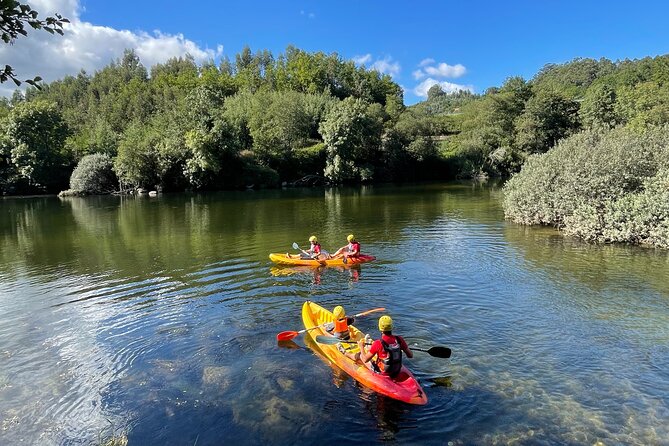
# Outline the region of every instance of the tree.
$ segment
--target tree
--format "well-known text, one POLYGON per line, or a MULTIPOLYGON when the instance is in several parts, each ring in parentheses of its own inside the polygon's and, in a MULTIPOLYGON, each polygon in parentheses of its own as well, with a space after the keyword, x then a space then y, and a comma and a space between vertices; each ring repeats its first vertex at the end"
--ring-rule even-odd
MULTIPOLYGON (((17 39, 19 35, 26 36, 27 32, 25 28, 26 24, 36 30, 41 29, 52 34, 56 33, 63 36, 63 23, 69 23, 69 20, 56 13, 54 17, 50 16, 43 20, 38 18, 38 12, 32 9, 30 5, 11 0, 0 0, 0 35, 3 41, 7 44, 11 44, 17 39)), ((0 71, 0 83, 4 82, 10 79, 19 87, 22 83, 16 76, 12 67, 6 64, 4 69, 0 71)), ((41 77, 38 76, 33 79, 29 79, 24 82, 36 86, 37 82, 41 81, 41 77)))
POLYGON ((381 134, 383 129, 382 108, 378 103, 370 105, 362 99, 350 97, 334 105, 320 126, 319 130, 323 137, 327 153, 325 176, 331 181, 337 183, 353 180, 369 181, 374 177, 374 161, 378 160, 381 143, 381 134))
POLYGON ((559 140, 575 132, 579 128, 578 115, 579 104, 556 93, 543 91, 528 100, 523 113, 516 122, 516 146, 529 153, 538 153, 547 151, 559 140))
POLYGON ((62 178, 64 170, 63 166, 68 162, 63 155, 63 148, 69 131, 56 105, 40 101, 20 103, 14 107, 7 118, 4 130, 6 143, 9 148, 12 163, 16 168, 19 175, 27 180, 29 185, 43 191, 52 191, 61 186, 62 178))
POLYGON ((117 184, 117 180, 113 170, 113 160, 106 154, 95 153, 82 158, 73 172, 70 179, 70 189, 78 193, 95 194, 99 194, 108 193, 114 191, 117 184))
POLYGON ((620 121, 616 113, 616 93, 608 84, 598 84, 591 87, 587 91, 581 106, 579 113, 584 126, 588 128, 601 127, 607 129, 613 128, 620 121))
POLYGON ((427 93, 427 100, 430 101, 437 99, 439 96, 443 96, 445 93, 442 88, 440 84, 436 83, 431 87, 430 88, 427 93))

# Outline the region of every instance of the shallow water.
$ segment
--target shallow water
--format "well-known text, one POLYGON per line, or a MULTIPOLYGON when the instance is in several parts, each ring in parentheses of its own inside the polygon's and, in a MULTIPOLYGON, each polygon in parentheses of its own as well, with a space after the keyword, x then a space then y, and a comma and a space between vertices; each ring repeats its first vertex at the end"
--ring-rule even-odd
MULTIPOLYGON (((314 444, 326 438, 367 443, 424 444, 669 444, 669 253, 632 247, 594 246, 563 238, 551 229, 525 228, 503 221, 499 188, 469 184, 443 184, 427 186, 292 190, 147 197, 43 198, 0 200, 0 444, 96 444, 112 437, 127 437, 129 444, 314 444), (397 333, 423 348, 441 344, 454 350, 449 361, 417 352, 408 365, 426 388, 428 406, 413 407, 373 394, 313 353, 303 336, 280 347, 274 337, 280 331, 302 329, 300 307, 308 299, 328 307, 343 304, 350 314, 385 305, 395 320, 397 333), (292 251, 291 244, 316 233, 329 251, 341 246, 351 231, 378 261, 355 268, 278 268, 268 260, 267 253, 292 251)), ((358 327, 375 333, 376 317, 359 319, 358 327)))

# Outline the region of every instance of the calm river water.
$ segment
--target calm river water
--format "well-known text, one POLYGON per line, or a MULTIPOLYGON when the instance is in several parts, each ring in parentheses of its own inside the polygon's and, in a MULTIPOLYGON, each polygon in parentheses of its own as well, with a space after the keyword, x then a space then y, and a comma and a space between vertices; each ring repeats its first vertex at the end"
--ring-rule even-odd
MULTIPOLYGON (((33 198, 0 200, 0 444, 101 444, 113 437, 128 440, 129 445, 320 444, 324 441, 434 445, 506 444, 669 445, 669 253, 632 247, 594 246, 563 238, 553 230, 522 227, 503 221, 500 188, 467 184, 442 184, 425 186, 267 191, 149 197, 33 198), (351 314, 384 305, 395 320, 396 332, 424 349, 439 344, 454 349, 451 360, 439 359, 417 351, 409 366, 421 381, 429 398, 428 406, 410 406, 373 394, 318 357, 300 337, 287 348, 276 345, 277 332, 303 329, 299 310, 306 299, 331 307, 343 304, 351 314), (337 249, 351 231, 378 261, 353 269, 276 268, 268 259, 268 253, 292 251, 292 241, 306 246, 308 235, 317 234, 327 250, 337 249)), ((376 316, 359 319, 358 326, 375 334, 376 316)))

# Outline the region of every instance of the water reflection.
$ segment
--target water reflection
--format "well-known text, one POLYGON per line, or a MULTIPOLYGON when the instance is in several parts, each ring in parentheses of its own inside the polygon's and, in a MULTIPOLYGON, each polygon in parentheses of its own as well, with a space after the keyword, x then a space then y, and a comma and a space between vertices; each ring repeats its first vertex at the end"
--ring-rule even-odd
MULTIPOLYGON (((404 444, 664 444, 669 436, 669 284, 669 257, 665 252, 628 247, 588 245, 563 237, 550 228, 523 228, 503 221, 499 188, 474 184, 452 184, 352 189, 319 189, 192 195, 163 195, 155 199, 119 197, 9 199, 0 201, 0 443, 62 445, 118 436, 133 444, 313 444, 323 440, 369 443, 386 440, 404 444), (337 305, 364 310, 384 306, 396 321, 398 332, 419 345, 449 345, 456 353, 449 361, 418 353, 409 364, 429 395, 430 405, 414 409, 372 393, 325 360, 304 337, 277 346, 276 332, 301 327, 300 308, 307 298, 330 308, 337 305), (352 231, 378 260, 355 268, 279 268, 267 261, 267 254, 315 232, 329 250, 340 245, 352 231)), ((355 322, 365 331, 375 331, 376 317, 355 322)))
POLYGON ((341 276, 347 276, 350 282, 357 282, 361 278, 362 265, 352 265, 350 266, 320 266, 316 267, 304 266, 274 266, 270 268, 270 274, 275 277, 290 276, 294 276, 309 277, 313 278, 312 283, 316 285, 321 284, 323 275, 327 272, 331 276, 337 278, 334 280, 341 280, 341 276), (338 273, 335 277, 334 272, 338 273))

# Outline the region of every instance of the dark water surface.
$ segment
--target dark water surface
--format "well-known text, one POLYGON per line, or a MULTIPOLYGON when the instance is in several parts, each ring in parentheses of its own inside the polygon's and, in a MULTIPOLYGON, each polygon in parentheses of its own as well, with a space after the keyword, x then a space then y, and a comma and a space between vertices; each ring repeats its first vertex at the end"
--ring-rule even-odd
MULTIPOLYGON (((669 255, 665 252, 629 247, 594 246, 563 238, 551 229, 525 228, 503 221, 500 189, 466 184, 396 187, 380 187, 345 190, 294 190, 128 198, 110 197, 81 199, 33 198, 0 200, 0 444, 98 444, 114 436, 127 439, 130 445, 301 444, 344 441, 399 444, 600 444, 669 445, 669 255), (445 345, 455 352, 449 361, 417 352, 409 365, 424 386, 430 400, 428 406, 413 407, 373 394, 322 360, 298 337, 295 344, 279 347, 274 339, 278 331, 302 329, 300 307, 308 299, 329 307, 342 304, 350 314, 385 305, 395 320, 397 332, 419 346, 445 345), (351 231, 378 261, 356 269, 330 268, 319 270, 274 267, 267 258, 268 252, 287 252, 293 240, 305 246, 307 237, 315 232, 329 251, 341 246, 351 231)), ((357 321, 361 329, 372 330, 377 325, 375 316, 357 321)))

